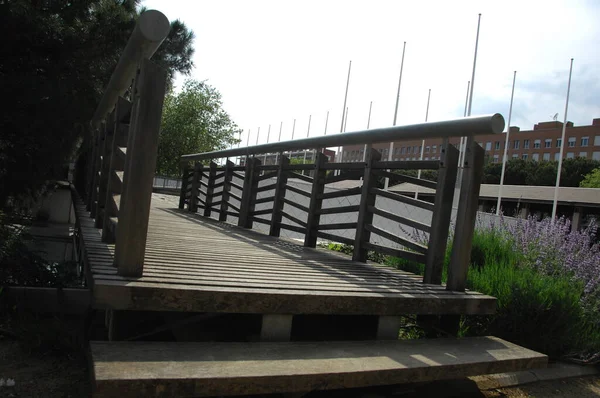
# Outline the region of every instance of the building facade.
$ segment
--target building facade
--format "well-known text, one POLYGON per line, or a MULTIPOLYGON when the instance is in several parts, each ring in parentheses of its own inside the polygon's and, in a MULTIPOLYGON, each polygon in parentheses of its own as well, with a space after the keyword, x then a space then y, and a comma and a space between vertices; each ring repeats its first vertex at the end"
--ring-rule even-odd
MULTIPOLYGON (((558 160, 560 155, 562 129, 563 123, 558 121, 537 123, 532 130, 522 130, 515 126, 510 127, 510 138, 507 155, 508 159, 519 158, 519 159, 539 161, 546 160, 558 160)), ((574 126, 572 122, 567 122, 563 158, 583 157, 600 161, 600 118, 594 118, 591 125, 579 126, 574 126)), ((489 162, 502 162, 506 138, 505 133, 489 135, 478 136, 477 141, 485 150, 489 162)), ((392 160, 420 160, 422 140, 395 142, 392 156, 392 160)), ((423 160, 434 160, 439 159, 442 139, 436 139, 426 140, 423 150, 423 160)), ((344 147, 342 154, 344 162, 359 162, 364 160, 364 145, 355 145, 344 147)), ((388 142, 373 145, 382 155, 382 159, 388 159, 390 146, 388 142)), ((458 146, 460 138, 450 139, 451 144, 458 146)))

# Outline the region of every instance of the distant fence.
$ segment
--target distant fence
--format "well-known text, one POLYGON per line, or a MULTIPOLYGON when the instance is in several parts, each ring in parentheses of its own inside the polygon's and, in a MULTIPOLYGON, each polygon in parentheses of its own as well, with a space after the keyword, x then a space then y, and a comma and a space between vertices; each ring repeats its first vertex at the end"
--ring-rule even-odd
POLYGON ((156 188, 167 188, 180 189, 181 187, 181 179, 163 176, 155 176, 153 182, 153 187, 156 188))

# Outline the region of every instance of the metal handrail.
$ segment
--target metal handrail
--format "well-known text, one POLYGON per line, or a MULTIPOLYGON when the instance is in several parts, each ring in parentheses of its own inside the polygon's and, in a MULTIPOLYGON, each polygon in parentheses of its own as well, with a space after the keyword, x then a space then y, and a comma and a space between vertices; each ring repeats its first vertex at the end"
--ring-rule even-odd
POLYGON ((131 35, 106 88, 92 119, 91 123, 93 127, 97 127, 107 114, 114 106, 119 96, 123 95, 130 86, 139 64, 142 60, 151 58, 155 52, 167 36, 170 29, 170 22, 164 14, 156 10, 147 10, 138 17, 135 28, 131 35))
POLYGON ((182 155, 181 161, 190 161, 252 155, 264 153, 274 153, 298 149, 334 147, 344 145, 371 144, 376 143, 420 139, 462 137, 501 133, 504 129, 505 123, 503 116, 499 114, 479 116, 449 120, 366 130, 279 142, 210 152, 182 155))

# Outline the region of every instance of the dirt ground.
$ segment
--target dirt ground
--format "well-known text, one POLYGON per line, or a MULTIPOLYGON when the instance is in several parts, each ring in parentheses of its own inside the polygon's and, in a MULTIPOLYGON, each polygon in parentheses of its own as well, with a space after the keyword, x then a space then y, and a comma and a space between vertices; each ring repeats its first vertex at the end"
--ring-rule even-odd
MULTIPOLYGON (((90 380, 84 355, 58 355, 53 351, 33 351, 29 352, 13 339, 4 339, 0 337, 0 384, 3 384, 1 380, 13 379, 16 383, 13 387, 0 386, 0 397, 89 397, 91 392, 90 380)), ((358 391, 344 391, 312 393, 307 397, 335 398, 339 397, 376 398, 392 397, 411 398, 417 397, 468 398, 495 398, 500 397, 517 398, 534 397, 538 398, 553 397, 579 398, 600 397, 600 376, 578 378, 535 383, 515 388, 493 388, 487 383, 487 390, 481 390, 475 381, 467 379, 417 385, 397 386, 383 390, 379 389, 362 389, 358 391)))

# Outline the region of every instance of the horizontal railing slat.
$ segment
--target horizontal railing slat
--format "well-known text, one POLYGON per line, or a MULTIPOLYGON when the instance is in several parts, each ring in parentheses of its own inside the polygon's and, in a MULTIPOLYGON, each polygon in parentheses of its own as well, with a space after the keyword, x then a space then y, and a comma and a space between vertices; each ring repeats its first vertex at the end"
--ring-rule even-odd
POLYGON ((231 198, 233 198, 239 201, 240 202, 242 201, 241 197, 231 192, 229 192, 230 199, 231 198))
POLYGON ((252 216, 250 217, 249 217, 252 221, 257 222, 263 224, 270 225, 272 221, 261 218, 252 216))
POLYGON ((428 188, 435 190, 437 186, 437 183, 433 181, 422 179, 395 173, 384 170, 375 170, 374 174, 380 177, 386 177, 392 180, 404 182, 428 188))
POLYGON ((363 162, 341 162, 339 163, 326 163, 322 168, 322 169, 327 170, 362 170, 364 169, 366 164, 363 162))
POLYGON ((348 206, 344 206, 327 208, 323 208, 320 210, 316 212, 321 215, 330 214, 346 213, 351 212, 355 212, 359 211, 360 207, 360 205, 350 205, 348 206))
POLYGON ((261 198, 254 201, 255 204, 259 204, 272 202, 274 199, 275 198, 271 196, 269 197, 261 198))
POLYGON ((395 200, 427 210, 432 211, 434 210, 434 204, 416 199, 412 198, 396 193, 377 188, 373 188, 371 192, 384 197, 395 200))
POLYGON ((277 185, 278 184, 274 183, 272 184, 271 184, 260 187, 257 188, 256 192, 263 192, 275 189, 277 185))
POLYGON ((286 171, 303 170, 314 170, 315 168, 315 164, 313 163, 309 163, 311 164, 293 164, 287 165, 282 169, 286 171))
POLYGON ((435 169, 440 169, 440 162, 432 160, 426 161, 416 161, 378 161, 373 164, 373 169, 409 169, 416 170, 420 169, 424 170, 435 169))
POLYGON ((257 178, 257 182, 258 180, 259 182, 267 179, 276 177, 277 175, 277 173, 275 172, 271 173, 266 173, 262 175, 257 178))
POLYGON ((264 209, 262 210, 256 210, 251 213, 254 216, 270 214, 272 213, 272 209, 264 209))
POLYGON ((334 191, 325 193, 319 196, 320 199, 331 199, 341 197, 356 195, 360 195, 362 190, 362 187, 356 187, 356 188, 334 191))
POLYGON ((310 197, 311 196, 311 192, 307 191, 301 189, 288 184, 287 186, 286 184, 286 190, 288 190, 298 194, 302 195, 306 197, 310 197))
POLYGON ((317 227, 319 231, 324 230, 334 230, 351 229, 355 229, 357 226, 357 222, 352 222, 348 223, 341 223, 325 224, 321 224, 317 227))
POLYGON ((289 178, 296 178, 306 182, 312 183, 313 182, 313 178, 311 177, 305 176, 301 174, 293 172, 289 173, 289 178))
POLYGON ((307 213, 309 212, 309 208, 291 200, 286 198, 281 199, 284 203, 294 207, 303 211, 307 213))
POLYGON ((384 210, 378 208, 374 206, 368 206, 368 211, 372 212, 372 213, 393 221, 427 232, 431 232, 431 227, 428 225, 412 219, 400 216, 384 210))
POLYGON ((363 172, 359 172, 353 171, 354 172, 343 173, 337 176, 331 176, 326 178, 325 180, 325 184, 335 183, 336 182, 350 180, 358 180, 365 175, 364 174, 363 172))
POLYGON ((306 228, 304 227, 297 226, 284 223, 280 223, 280 228, 284 229, 289 230, 303 234, 307 233, 306 232, 306 228))
POLYGON ((365 225, 365 229, 373 233, 393 242, 418 252, 425 255, 427 251, 427 247, 418 243, 409 240, 393 234, 389 232, 379 228, 371 224, 367 224, 369 225, 365 225))
POLYGON ((317 233, 317 237, 325 239, 332 241, 338 242, 349 245, 353 245, 354 244, 354 240, 352 239, 336 235, 324 232, 318 231, 317 233))
POLYGON ((364 243, 364 246, 369 250, 375 251, 382 254, 389 255, 402 258, 419 263, 425 264, 426 255, 421 254, 404 250, 396 249, 391 248, 375 244, 369 243, 364 243))
POLYGON ((300 225, 305 228, 307 227, 307 223, 293 216, 284 211, 281 211, 282 216, 300 225))

